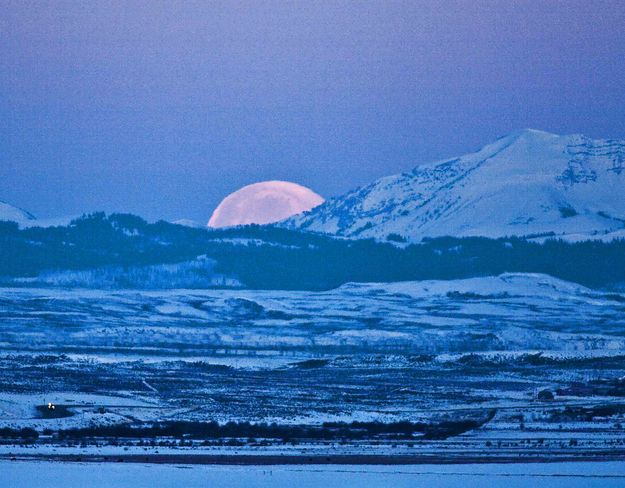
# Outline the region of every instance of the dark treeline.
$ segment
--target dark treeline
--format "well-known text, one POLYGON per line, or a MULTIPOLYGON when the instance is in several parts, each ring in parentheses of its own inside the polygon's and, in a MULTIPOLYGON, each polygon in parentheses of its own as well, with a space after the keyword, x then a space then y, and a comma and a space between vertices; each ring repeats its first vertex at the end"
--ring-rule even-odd
MULTIPOLYGON (((404 421, 387 423, 379 422, 328 422, 321 425, 287 425, 241 422, 230 422, 222 424, 213 421, 205 422, 178 421, 136 425, 128 424, 105 425, 61 430, 57 432, 48 430, 43 434, 54 435, 63 440, 78 440, 99 438, 120 439, 149 439, 168 438, 204 440, 246 439, 275 439, 286 442, 313 440, 353 440, 392 439, 413 439, 416 433, 421 439, 444 439, 482 426, 493 417, 495 411, 491 411, 486 417, 479 420, 471 419, 448 420, 437 423, 419 423, 404 421)), ((0 439, 37 440, 40 434, 34 429, 30 428, 17 429, 0 428, 0 439)))
POLYGON ((100 437, 123 438, 154 438, 165 437, 201 439, 245 438, 280 439, 284 440, 297 439, 363 439, 385 434, 394 435, 402 437, 410 437, 415 433, 422 433, 427 428, 427 424, 404 422, 386 424, 382 423, 361 423, 314 426, 269 424, 262 423, 254 424, 247 422, 230 422, 223 424, 215 422, 198 422, 176 421, 143 425, 136 425, 124 424, 88 427, 83 428, 62 430, 58 432, 59 438, 83 438, 100 437))
POLYGON ((593 287, 607 286, 625 282, 625 241, 568 243, 551 239, 542 244, 517 238, 456 238, 446 237, 426 240, 419 244, 404 246, 370 240, 348 240, 268 226, 251 226, 217 230, 197 229, 161 222, 149 224, 135 215, 97 213, 77 220, 65 227, 19 229, 15 223, 0 222, 0 275, 6 283, 17 277, 37 277, 40 273, 53 270, 85 270, 115 266, 120 268, 187 262, 206 255, 217 263, 214 271, 237 278, 248 288, 328 290, 347 282, 381 282, 428 279, 451 279, 500 274, 504 272, 528 272, 545 273, 559 278, 593 287))
POLYGON ((14 429, 6 427, 4 428, 0 428, 0 438, 14 439, 31 440, 35 440, 39 437, 39 433, 35 429, 27 427, 20 429, 14 429))
POLYGON ((384 437, 385 438, 410 439, 416 434, 426 439, 442 439, 477 428, 492 418, 493 412, 481 420, 466 419, 436 423, 418 423, 403 421, 390 423, 376 422, 354 422, 348 423, 338 422, 326 423, 316 426, 267 424, 263 423, 254 424, 247 422, 229 422, 225 424, 214 422, 194 422, 180 421, 138 425, 122 424, 62 430, 57 433, 60 439, 109 438, 136 438, 140 439, 168 437, 198 439, 257 438, 264 439, 278 439, 286 442, 294 440, 364 440, 384 437))

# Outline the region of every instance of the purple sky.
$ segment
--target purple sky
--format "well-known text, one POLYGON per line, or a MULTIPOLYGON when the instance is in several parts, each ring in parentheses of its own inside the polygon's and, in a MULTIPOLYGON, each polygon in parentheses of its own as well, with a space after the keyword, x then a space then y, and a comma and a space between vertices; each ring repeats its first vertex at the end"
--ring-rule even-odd
POLYGON ((223 2, 215 4, 204 1, 36 2, 0 0, 0 199, 25 208, 42 218, 97 210, 134 212, 150 219, 190 218, 206 222, 215 206, 228 193, 255 181, 274 179, 297 181, 328 198, 381 176, 406 170, 422 162, 463 154, 513 130, 530 127, 561 133, 584 133, 592 137, 625 138, 625 1, 518 1, 300 2, 223 2))

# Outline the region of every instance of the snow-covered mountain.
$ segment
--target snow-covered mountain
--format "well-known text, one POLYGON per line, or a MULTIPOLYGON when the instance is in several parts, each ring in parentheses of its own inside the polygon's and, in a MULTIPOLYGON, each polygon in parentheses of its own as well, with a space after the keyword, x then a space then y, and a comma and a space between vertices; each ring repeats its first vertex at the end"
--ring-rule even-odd
POLYGON ((295 216, 282 224, 288 227, 352 237, 372 237, 384 239, 391 234, 397 234, 412 241, 443 235, 496 237, 513 235, 530 236, 552 233, 572 239, 587 236, 625 235, 625 141, 611 140, 593 140, 581 135, 561 136, 530 129, 508 135, 474 153, 453 159, 418 166, 410 172, 383 178, 325 203, 309 212, 295 216))
POLYGON ((184 219, 180 219, 170 222, 177 225, 181 225, 186 227, 199 228, 206 228, 206 225, 205 225, 191 219, 182 218, 184 219))
POLYGON ((13 206, 5 202, 0 201, 0 221, 11 221, 19 223, 21 225, 26 223, 30 221, 35 221, 36 219, 33 215, 26 211, 19 208, 13 206))

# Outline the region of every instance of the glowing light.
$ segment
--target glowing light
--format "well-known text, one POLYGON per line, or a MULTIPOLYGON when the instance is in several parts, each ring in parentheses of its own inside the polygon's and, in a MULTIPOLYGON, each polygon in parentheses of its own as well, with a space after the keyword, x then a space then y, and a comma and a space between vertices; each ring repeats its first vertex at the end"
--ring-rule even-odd
POLYGON ((311 209, 323 203, 324 199, 313 191, 303 186, 294 183, 283 181, 266 181, 246 186, 227 196, 214 211, 208 223, 208 227, 224 227, 249 224, 267 224, 283 220, 291 216, 311 209))

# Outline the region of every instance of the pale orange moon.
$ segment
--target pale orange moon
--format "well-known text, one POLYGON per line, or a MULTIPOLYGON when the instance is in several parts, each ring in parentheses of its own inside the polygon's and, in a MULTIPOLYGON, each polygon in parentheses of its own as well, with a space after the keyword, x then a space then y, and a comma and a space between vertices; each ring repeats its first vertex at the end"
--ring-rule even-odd
POLYGON ((246 186, 226 196, 214 211, 207 225, 215 228, 251 224, 266 224, 280 221, 292 216, 311 209, 325 202, 322 197, 306 187, 288 181, 265 181, 246 186))

